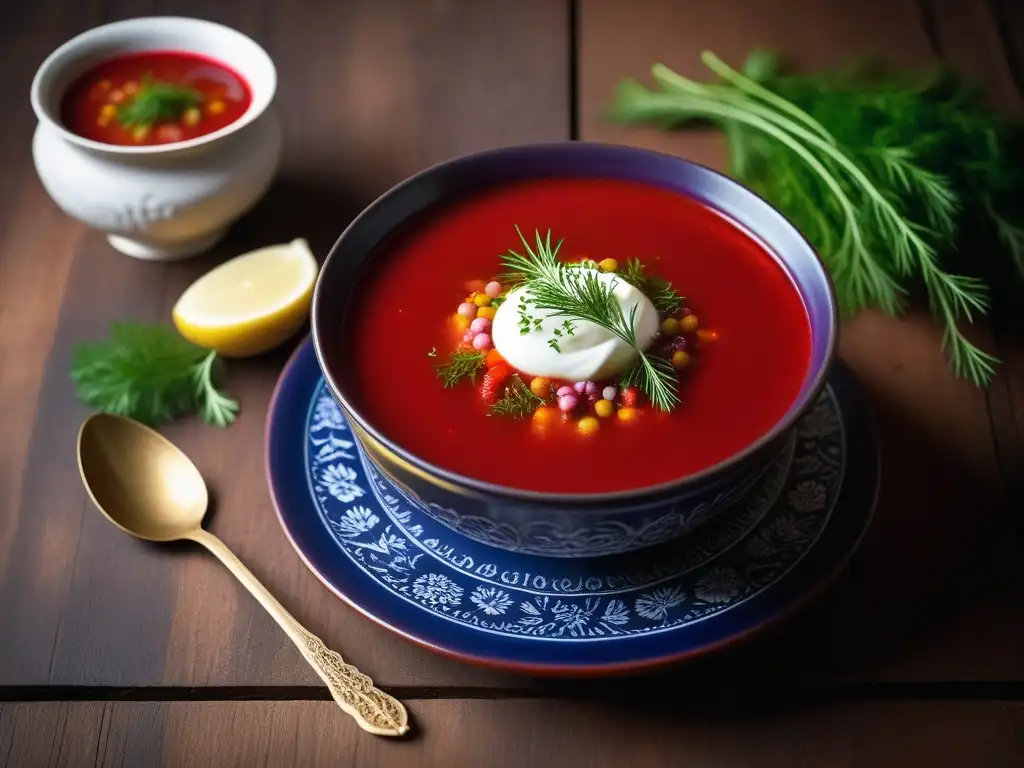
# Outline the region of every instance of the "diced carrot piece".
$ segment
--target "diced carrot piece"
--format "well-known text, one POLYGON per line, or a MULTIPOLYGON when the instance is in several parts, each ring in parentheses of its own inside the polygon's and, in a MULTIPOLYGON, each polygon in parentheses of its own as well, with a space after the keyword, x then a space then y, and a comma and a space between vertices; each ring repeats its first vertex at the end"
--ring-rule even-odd
POLYGON ((490 368, 506 361, 497 349, 492 348, 487 354, 485 358, 485 365, 490 368))

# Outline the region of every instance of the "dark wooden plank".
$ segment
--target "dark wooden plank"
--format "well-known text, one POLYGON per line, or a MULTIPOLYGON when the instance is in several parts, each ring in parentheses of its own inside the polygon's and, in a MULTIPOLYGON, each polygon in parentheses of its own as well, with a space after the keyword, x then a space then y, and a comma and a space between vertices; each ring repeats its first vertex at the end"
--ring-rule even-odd
POLYGON ((84 766, 97 764, 97 748, 105 733, 109 705, 91 702, 73 705, 62 704, 37 708, 14 704, 0 704, 0 755, 5 755, 4 766, 84 766))
MULTIPOLYGON (((0 406, 5 427, 0 440, 0 684, 192 685, 318 683, 270 619, 213 559, 188 547, 162 549, 140 545, 111 528, 86 502, 74 463, 74 435, 87 410, 75 403, 66 368, 74 343, 103 334, 112 319, 166 320, 175 297, 193 278, 219 261, 254 246, 306 236, 321 258, 353 214, 390 185, 431 163, 462 153, 508 143, 569 138, 568 11, 565 2, 418 2, 414 0, 292 4, 281 0, 118 1, 101 3, 44 0, 18 6, 0 28, 0 41, 15 63, 0 74, 0 97, 15 110, 0 126, 0 158, 15 157, 0 181, 0 247, 0 406), (279 67, 279 105, 285 121, 286 149, 279 181, 261 206, 235 227, 228 240, 208 256, 175 265, 144 264, 111 251, 101 236, 66 220, 43 193, 27 158, 33 119, 27 107, 27 89, 34 67, 59 43, 87 27, 121 17, 170 12, 220 20, 252 35, 267 47, 279 67)), ((220 502, 211 526, 310 628, 382 682, 393 684, 467 684, 484 680, 483 674, 403 644, 346 610, 303 566, 278 527, 263 478, 263 422, 270 393, 288 348, 231 366, 230 386, 242 399, 244 415, 226 432, 185 421, 165 431, 196 460, 220 502)))
POLYGON ((995 28, 995 34, 1001 42, 1000 47, 1018 94, 1024 92, 1024 6, 1014 0, 985 0, 986 15, 990 17, 995 28))
MULTIPOLYGON (((32 121, 26 109, 1 126, 0 152, 20 160, 0 182, 0 208, 0 360, 19 359, 26 364, 0 378, 0 406, 6 427, 0 448, 0 615, 5 616, 0 682, 118 684, 316 684, 270 622, 209 558, 187 549, 168 553, 123 540, 84 503, 70 453, 75 428, 85 412, 71 402, 65 360, 73 342, 101 332, 107 320, 127 314, 156 319, 197 272, 243 248, 303 234, 322 254, 352 211, 390 183, 433 159, 498 143, 565 137, 569 120, 560 95, 567 93, 565 8, 550 2, 503 13, 440 2, 414 10, 393 2, 323 9, 316 22, 258 3, 208 3, 192 11, 233 24, 263 40, 279 63, 289 142, 281 180, 262 209, 238 225, 229 243, 208 258, 169 268, 138 264, 109 251, 102 239, 61 218, 37 185, 25 152, 32 121), (491 56, 510 28, 521 29, 536 26, 507 57, 491 56), (307 79, 318 101, 305 100, 286 84, 307 79), (373 91, 352 73, 366 69, 381 80, 373 91), (405 9, 404 25, 387 24, 390 14, 405 9), (56 306, 68 285, 63 312, 56 306)), ((711 680, 735 668, 762 675, 765 667, 812 676, 896 679, 1000 678, 1019 668, 1020 626, 993 624, 987 616, 1019 617, 1019 597, 996 559, 978 570, 972 547, 998 536, 973 490, 994 485, 995 470, 977 422, 978 403, 964 400, 934 352, 938 336, 922 318, 899 324, 869 316, 845 335, 844 351, 891 411, 908 413, 917 437, 893 419, 884 426, 889 454, 888 475, 908 478, 889 497, 862 555, 835 598, 757 647, 707 667, 711 680), (909 597, 898 615, 878 610, 896 576, 909 597), (799 656, 824 641, 837 648, 822 670, 799 656), (953 494, 936 510, 931 492, 922 503, 916 489, 938 478, 934 499, 953 494), (907 565, 901 543, 914 539, 919 558, 907 565), (953 571, 970 567, 975 578, 956 581, 953 571), (950 457, 932 456, 936 441, 950 457), (950 526, 949 509, 963 512, 950 526)), ((285 543, 272 516, 261 476, 262 410, 284 353, 236 366, 232 381, 248 409, 240 423, 224 434, 189 424, 167 430, 199 463, 224 501, 212 525, 308 624, 379 680, 390 685, 474 685, 513 684, 409 648, 347 611, 311 578, 285 543)), ((594 1, 581 6, 581 116, 584 138, 637 141, 597 123, 593 110, 619 75, 642 75, 656 57, 691 73, 701 46, 738 57, 751 42, 794 45, 826 36, 838 43, 808 48, 806 63, 827 63, 874 41, 912 62, 927 49, 923 31, 905 35, 902 22, 916 17, 910 6, 885 9, 893 24, 878 32, 851 11, 816 14, 815 23, 784 24, 762 5, 693 9, 680 21, 670 5, 644 4, 630 18, 606 15, 615 8, 594 1)), ((14 70, 0 74, 0 85, 18 102, 35 65, 56 42, 104 18, 170 9, 160 4, 123 3, 103 18, 90 6, 52 2, 23 7, 5 30, 19 54, 14 70)), ((644 140, 716 164, 721 157, 718 137, 667 139, 640 131, 644 140)))
MULTIPOLYGON (((98 248, 100 241, 57 211, 34 176, 29 149, 34 119, 28 108, 27 89, 34 69, 58 41, 95 21, 95 11, 44 2, 23 10, 2 30, 5 39, 21 49, 17 65, 20 77, 3 79, 4 98, 24 107, 2 128, 4 153, 17 149, 20 174, 4 177, 0 184, 12 201, 2 251, 4 306, 4 388, 17 387, 3 398, 4 424, 25 425, 3 434, 2 443, 12 471, 4 479, 3 572, 0 597, 6 627, 1 664, 16 677, 46 676, 61 622, 51 606, 69 600, 75 560, 83 537, 85 503, 74 466, 74 433, 82 412, 72 402, 66 374, 70 337, 57 329, 70 328, 75 335, 101 332, 105 307, 144 318, 154 317, 151 296, 157 272, 140 263, 115 263, 98 248), (78 307, 67 308, 66 296, 78 293, 78 307), (18 387, 18 371, 35 372, 18 387)), ((90 551, 102 563, 104 552, 90 551)))
POLYGON ((815 766, 880 768, 911 765, 934 768, 982 765, 991 768, 1019 766, 1024 759, 1018 735, 1024 724, 1024 705, 1004 703, 890 703, 829 705, 813 710, 739 712, 724 716, 704 714, 698 708, 605 705, 579 702, 458 700, 413 702, 410 708, 420 730, 407 741, 391 741, 364 734, 330 702, 90 703, 0 704, 0 767, 43 768, 50 766, 214 766, 225 768, 262 765, 298 768, 357 766, 361 768, 465 765, 498 768, 545 765, 623 768, 627 766, 709 768, 732 766, 815 766))
MULTIPOLYGON (((39 3, 38 35, 25 35, 23 7, 11 12, 0 31, 0 38, 11 59, 0 75, 0 92, 16 106, 0 126, 0 161, 5 169, 0 182, 0 380, 0 421, 5 425, 0 444, 0 562, 9 563, 19 521, 17 512, 23 492, 27 448, 33 427, 47 357, 57 324, 60 301, 68 282, 73 256, 84 231, 54 208, 36 179, 29 149, 34 119, 28 106, 27 88, 35 69, 52 47, 46 35, 53 35, 53 24, 46 19, 46 3, 39 3)), ((51 525, 48 533, 39 530, 37 537, 50 556, 67 557, 65 538, 78 539, 74 521, 63 535, 51 525)), ((43 591, 60 590, 64 575, 39 567, 33 579, 24 581, 43 591)), ((69 7, 69 23, 79 23, 81 13, 69 7)))
MULTIPOLYGON (((739 657, 745 670, 761 676, 774 669, 809 678, 918 679, 1017 678, 1023 669, 1019 649, 1024 629, 1017 610, 1024 593, 1009 563, 1016 551, 1000 506, 1001 484, 984 393, 952 377, 939 351, 940 331, 922 312, 898 321, 867 312, 842 327, 841 355, 855 370, 879 417, 883 456, 883 492, 875 521, 845 580, 815 611, 739 657), (809 663, 812 648, 829 648, 829 654, 809 663), (976 578, 986 582, 986 590, 975 589, 976 578), (968 581, 955 574, 974 573, 968 581)), ((715 132, 660 133, 650 129, 613 126, 601 116, 618 79, 627 75, 648 81, 650 65, 659 60, 688 76, 709 77, 698 60, 700 50, 711 49, 728 61, 740 62, 752 46, 774 48, 802 67, 830 66, 863 53, 875 53, 899 65, 919 65, 934 60, 935 52, 917 2, 877 0, 859 4, 786 0, 782 2, 725 0, 695 5, 652 1, 625 6, 608 0, 592 0, 580 6, 579 113, 582 139, 636 144, 678 154, 715 167, 724 168, 724 140, 715 132)), ((992 344, 989 333, 976 328, 982 341, 992 344)))
MULTIPOLYGON (((1024 119, 1024 5, 1018 2, 995 0, 983 4, 966 0, 929 0, 927 6, 932 13, 934 45, 957 69, 983 85, 993 105, 1018 119, 1024 119)), ((998 352, 1003 361, 998 378, 994 381, 989 393, 989 405, 999 462, 1011 509, 1019 510, 1024 500, 1024 317, 1018 307, 1023 284, 1010 267, 1005 273, 1006 278, 997 283, 995 316, 998 352)), ((1016 523, 1024 534, 1024 519, 1018 513, 1016 523)))

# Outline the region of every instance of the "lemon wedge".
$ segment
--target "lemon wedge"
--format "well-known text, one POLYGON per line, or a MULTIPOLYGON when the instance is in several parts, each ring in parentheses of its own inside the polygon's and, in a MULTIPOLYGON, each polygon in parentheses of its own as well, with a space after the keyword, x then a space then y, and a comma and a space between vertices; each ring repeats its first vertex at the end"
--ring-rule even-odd
POLYGON ((311 298, 318 271, 318 265, 305 239, 299 238, 288 243, 269 246, 240 255, 216 267, 192 283, 179 298, 172 311, 172 319, 180 334, 193 343, 227 357, 246 357, 260 354, 280 344, 296 333, 308 317, 311 298))

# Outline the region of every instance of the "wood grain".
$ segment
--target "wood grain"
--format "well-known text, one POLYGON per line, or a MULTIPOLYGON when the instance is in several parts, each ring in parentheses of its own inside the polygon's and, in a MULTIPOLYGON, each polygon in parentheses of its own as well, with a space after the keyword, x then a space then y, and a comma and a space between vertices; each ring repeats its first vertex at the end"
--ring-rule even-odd
MULTIPOLYGON (((36 686, 99 686, 65 690, 75 697, 108 697, 107 685, 144 699, 135 686, 177 686, 158 695, 189 699, 189 686, 218 686, 216 696, 318 697, 325 692, 277 628, 214 560, 191 548, 142 546, 112 529, 87 503, 74 466, 74 433, 87 411, 75 402, 66 367, 75 343, 102 335, 113 319, 164 320, 182 288, 210 266, 247 248, 304 235, 322 257, 350 217, 389 185, 435 161, 500 144, 568 138, 574 122, 582 139, 642 144, 722 168, 723 143, 714 131, 669 135, 611 126, 600 115, 619 76, 645 77, 658 59, 689 75, 702 75, 697 54, 706 47, 735 62, 754 44, 785 49, 799 66, 822 66, 868 49, 902 65, 941 56, 982 84, 999 107, 1024 114, 1024 5, 1013 0, 827 0, 720 0, 714 3, 594 0, 569 1, 270 0, 37 0, 4 9, 0 102, 10 105, 0 128, 0 556, 0 697, 48 695, 36 686), (278 64, 287 144, 281 175, 267 199, 210 255, 178 265, 144 264, 122 256, 56 209, 35 178, 28 149, 34 124, 26 96, 33 70, 53 47, 79 31, 115 18, 170 12, 227 22, 264 43, 278 64)), ((412 739, 396 742, 367 737, 329 701, 90 701, 0 704, 0 766, 469 765, 718 766, 1016 766, 1024 763, 1024 706, 1018 702, 1024 670, 1024 586, 1019 567, 1024 492, 1024 340, 1019 309, 1009 306, 976 335, 1007 361, 987 396, 953 379, 939 353, 937 327, 920 311, 899 322, 868 313, 843 327, 842 350, 876 407, 884 455, 884 494, 869 537, 839 582, 809 609, 751 645, 657 678, 565 684, 504 677, 436 657, 398 640, 345 608, 305 570, 279 530, 262 477, 263 418, 273 383, 293 344, 261 358, 232 364, 230 385, 246 409, 236 426, 222 432, 188 420, 165 429, 199 464, 218 501, 210 525, 302 621, 383 685, 400 689, 418 728, 412 739)))
MULTIPOLYGON (((40 0, 5 14, 0 43, 15 63, 0 73, 0 97, 15 113, 0 124, 0 202, 0 416, 4 425, 0 445, 0 684, 138 685, 317 684, 317 680, 276 627, 215 561, 190 547, 153 548, 130 540, 110 526, 85 502, 74 460, 74 435, 87 410, 75 402, 67 368, 74 344, 103 335, 112 319, 167 320, 171 304, 189 282, 217 262, 251 247, 304 236, 321 259, 353 214, 392 184, 420 169, 456 154, 509 143, 569 138, 567 11, 565 3, 536 0, 521 3, 371 0, 293 4, 266 0, 169 2, 40 0), (47 198, 33 172, 28 149, 34 121, 26 102, 33 70, 51 49, 85 28, 121 17, 170 12, 205 17, 233 25, 265 45, 279 67, 279 105, 285 121, 286 149, 279 180, 261 206, 236 225, 227 241, 206 257, 174 265, 142 263, 113 252, 102 237, 66 219, 47 198)), ((280 531, 267 494, 263 466, 263 426, 268 397, 290 348, 231 365, 229 385, 244 404, 240 421, 224 432, 186 420, 165 432, 194 458, 219 501, 210 524, 282 601, 316 633, 382 682, 469 683, 483 680, 477 671, 439 660, 389 636, 347 610, 304 568, 280 531)))
MULTIPOLYGON (((1018 119, 1024 119, 1024 4, 1010 0, 994 0, 985 4, 951 0, 932 0, 934 44, 946 59, 984 85, 993 105, 1018 119)), ((1017 511, 1015 522, 1019 536, 1024 536, 1024 517, 1018 513, 1024 501, 1024 313, 1020 312, 1021 276, 1008 266, 997 275, 995 295, 996 341, 1003 364, 989 394, 989 406, 999 462, 1010 508, 1017 511)))
POLYGON ((0 704, 0 765, 4 768, 47 768, 51 766, 152 766, 239 768, 260 765, 298 768, 360 766, 489 766, 493 768, 546 765, 624 768, 628 766, 706 768, 755 765, 763 768, 807 766, 882 768, 902 766, 1011 768, 1024 760, 1019 738, 1024 722, 1024 705, 1005 703, 832 704, 815 710, 717 713, 713 715, 685 709, 638 710, 624 703, 614 708, 578 702, 454 700, 413 702, 410 708, 420 730, 407 741, 391 741, 362 734, 328 702, 95 703, 0 704))
MULTIPOLYGON (((165 319, 176 296, 202 270, 249 247, 305 235, 321 258, 352 214, 392 183, 436 160, 500 144, 569 137, 571 43, 567 2, 305 2, 301 13, 279 0, 162 2, 42 0, 18 6, 0 29, 0 40, 14 63, 0 74, 0 94, 19 107, 0 127, 0 274, 0 618, 0 685, 181 686, 316 686, 317 680, 265 615, 212 559, 188 547, 156 548, 126 540, 87 505, 74 467, 73 436, 86 410, 74 402, 66 364, 75 342, 101 335, 113 318, 165 319), (172 266, 139 263, 111 251, 103 239, 57 212, 37 182, 27 151, 34 120, 24 102, 33 70, 51 48, 80 30, 114 18, 170 11, 207 17, 236 26, 267 46, 279 67, 287 150, 280 179, 264 203, 235 227, 228 241, 207 257, 172 266)), ((854 367, 879 412, 886 463, 883 502, 861 553, 826 599, 757 643, 665 678, 608 686, 619 695, 647 696, 666 682, 687 691, 712 686, 761 691, 777 683, 819 687, 842 681, 1018 680, 1024 671, 1022 589, 1010 561, 1019 553, 999 504, 1009 453, 1001 447, 1005 471, 999 470, 985 397, 948 375, 934 324, 919 312, 902 322, 867 314, 844 328, 842 354, 854 367)), ((642 77, 656 59, 695 76, 705 46, 734 61, 755 43, 783 48, 805 67, 833 63, 871 48, 899 63, 921 63, 936 54, 936 35, 957 40, 964 52, 983 46, 986 58, 963 53, 956 64, 975 68, 993 88, 1008 87, 987 9, 968 0, 863 4, 724 0, 702 4, 585 0, 576 11, 579 137, 652 146, 721 167, 723 143, 713 132, 671 136, 612 127, 599 117, 617 77, 642 77)), ((231 366, 231 385, 246 409, 238 424, 223 432, 185 421, 165 431, 197 460, 219 502, 210 524, 302 621, 386 687, 530 688, 548 695, 581 690, 492 674, 439 658, 401 642, 345 608, 307 572, 281 535, 266 492, 262 464, 263 416, 287 349, 231 366)), ((1024 374, 1000 377, 1005 394, 991 407, 1021 419, 1024 374)), ((1012 447, 1015 432, 996 429, 1012 447)))
MULTIPOLYGON (((883 459, 883 490, 875 521, 844 582, 812 613, 744 657, 752 669, 783 668, 787 674, 883 679, 1018 677, 1024 667, 1019 651, 1024 626, 1016 609, 1024 594, 1011 562, 1018 551, 1002 508, 1002 484, 984 392, 952 377, 940 352, 940 330, 919 310, 901 321, 866 312, 842 327, 841 351, 872 401, 879 421, 883 459), (828 648, 828 656, 807 665, 808 654, 815 648, 828 648), (975 578, 988 585, 977 591, 975 578)), ((728 61, 739 64, 749 49, 760 46, 783 52, 797 67, 833 66, 852 56, 873 53, 901 66, 928 64, 937 54, 928 29, 939 13, 910 0, 860 3, 751 0, 724 0, 699 6, 651 0, 627 7, 609 0, 589 0, 580 7, 579 119, 582 139, 626 143, 660 149, 724 170, 724 142, 716 131, 662 133, 648 128, 613 126, 603 115, 618 78, 629 76, 649 82, 649 67, 658 60, 688 76, 709 78, 698 58, 700 50, 711 49, 728 61)), ((966 3, 950 1, 951 25, 966 3)), ((991 333, 974 328, 981 342, 992 346, 991 333)), ((985 54, 995 66, 1002 54, 990 46, 985 54)))

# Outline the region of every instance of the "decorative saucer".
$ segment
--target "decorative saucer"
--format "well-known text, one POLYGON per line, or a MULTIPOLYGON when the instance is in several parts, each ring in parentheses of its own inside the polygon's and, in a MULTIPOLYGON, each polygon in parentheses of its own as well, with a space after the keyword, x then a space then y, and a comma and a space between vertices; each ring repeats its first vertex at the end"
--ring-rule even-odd
POLYGON ((799 423, 789 445, 750 494, 733 509, 679 540, 625 555, 579 560, 540 557, 495 548, 464 537, 406 504, 401 494, 364 459, 319 370, 310 341, 302 343, 282 374, 269 409, 267 429, 267 470, 270 489, 283 529, 306 564, 329 588, 362 614, 414 642, 459 659, 530 674, 595 675, 629 672, 668 664, 736 642, 788 615, 829 582, 851 556, 870 520, 878 487, 879 467, 871 421, 848 373, 837 363, 820 398, 799 423))

